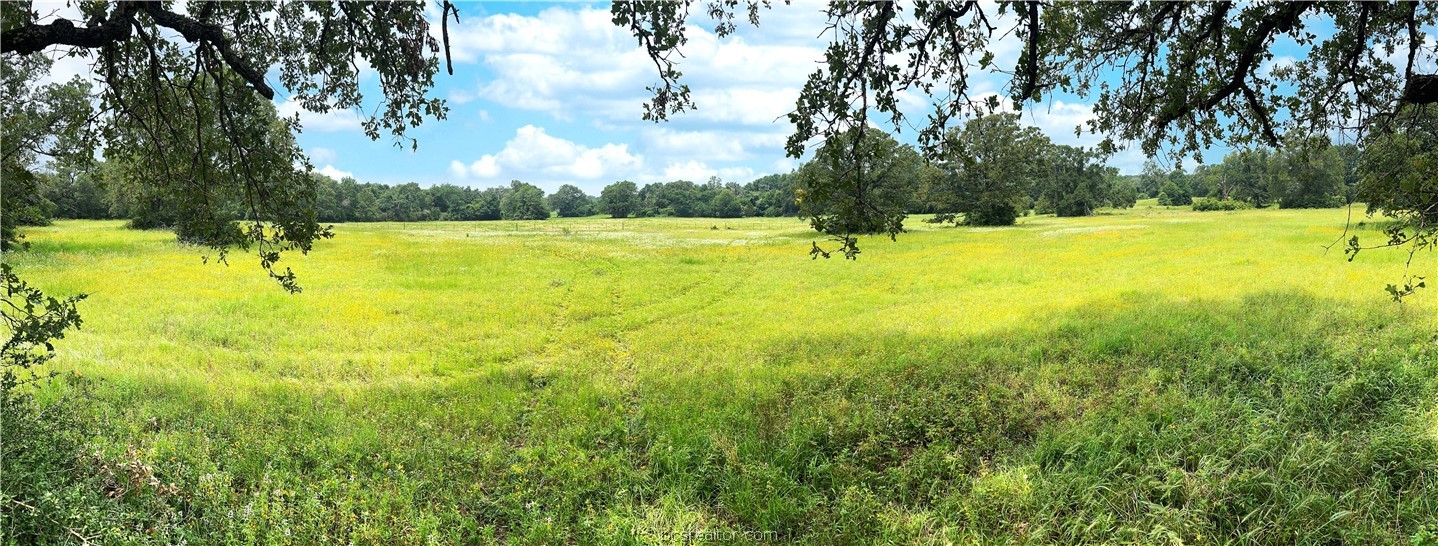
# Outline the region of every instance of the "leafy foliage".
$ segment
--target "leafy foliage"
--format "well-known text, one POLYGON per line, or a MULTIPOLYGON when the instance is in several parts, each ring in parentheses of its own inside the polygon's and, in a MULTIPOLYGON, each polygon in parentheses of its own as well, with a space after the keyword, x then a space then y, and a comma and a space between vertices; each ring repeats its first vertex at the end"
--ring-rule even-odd
POLYGON ((1184 206, 1192 204, 1192 197, 1187 188, 1173 181, 1169 181, 1164 183, 1160 189, 1159 198, 1159 204, 1167 206, 1184 206))
MULTIPOLYGON (((284 251, 308 252, 315 241, 330 235, 314 218, 314 189, 307 174, 310 166, 292 140, 299 119, 278 120, 263 70, 273 66, 291 101, 312 112, 325 113, 337 108, 360 111, 363 130, 374 140, 387 131, 397 145, 407 140, 406 131, 426 119, 445 116, 444 101, 426 97, 438 68, 438 42, 430 35, 423 4, 235 3, 207 3, 181 14, 162 3, 80 2, 83 23, 61 19, 40 25, 43 8, 30 2, 7 2, 0 10, 6 62, 55 46, 60 54, 91 59, 93 71, 102 78, 97 88, 76 97, 86 105, 95 97, 105 115, 83 119, 85 129, 98 129, 109 161, 116 163, 132 202, 147 202, 167 212, 148 223, 173 225, 183 240, 211 247, 223 262, 229 248, 255 249, 262 267, 287 290, 298 291, 293 271, 275 266, 284 251), (367 104, 359 82, 362 62, 377 73, 383 97, 377 106, 367 104)), ((32 81, 39 73, 22 69, 20 81, 32 81)))
POLYGON ((576 186, 565 184, 548 197, 548 206, 560 217, 574 217, 587 216, 592 213, 592 199, 576 186))
POLYGON ((1254 208, 1250 204, 1240 201, 1225 199, 1221 199, 1204 197, 1193 199, 1192 204, 1192 210, 1197 211, 1232 211, 1249 209, 1254 208))
POLYGON ((0 91, 5 99, 0 109, 0 178, 4 184, 4 191, 0 193, 0 250, 6 250, 20 243, 19 225, 45 225, 54 211, 41 195, 42 182, 32 167, 44 157, 59 160, 84 161, 92 152, 88 121, 93 112, 88 98, 90 85, 78 78, 63 84, 35 85, 35 81, 50 68, 51 61, 41 53, 27 56, 0 55, 0 91))
POLYGON ((1326 138, 1310 138, 1283 148, 1275 159, 1279 173, 1273 193, 1279 196, 1279 208, 1320 208, 1337 207, 1345 204, 1344 189, 1345 165, 1337 149, 1331 146, 1326 138))
POLYGON ((504 194, 500 202, 500 209, 502 220, 544 220, 550 218, 551 213, 545 202, 544 193, 541 189, 534 185, 521 182, 516 180, 511 182, 509 189, 504 194))
MULTIPOLYGON (((1367 202, 1369 215, 1379 212, 1397 221, 1384 230, 1389 240, 1379 246, 1408 246, 1410 252, 1404 267, 1410 267, 1415 253, 1421 250, 1438 248, 1438 120, 1432 105, 1410 108, 1402 112, 1405 123, 1381 136, 1369 145, 1357 167, 1359 181, 1356 194, 1367 202)), ((1405 272, 1401 285, 1388 285, 1387 290, 1396 301, 1425 286, 1424 277, 1405 272)), ((1355 234, 1349 241, 1345 250, 1351 262, 1364 247, 1355 234)))
POLYGON ((602 190, 599 200, 599 210, 604 213, 609 214, 614 218, 625 218, 634 213, 638 207, 638 190, 636 184, 627 180, 608 185, 602 190))
POLYGON ((1024 205, 1028 190, 1046 171, 1043 155, 1034 153, 1049 146, 1049 141, 1036 128, 1019 126, 1017 114, 999 113, 970 120, 962 129, 950 131, 942 161, 936 163, 942 173, 936 183, 940 201, 937 209, 962 214, 962 222, 972 225, 1010 225, 1014 223, 1024 205))
POLYGON ((1080 148, 1062 145, 1055 145, 1050 147, 1044 160, 1048 168, 1047 176, 1040 175, 1039 182, 1035 184, 1043 188, 1039 195, 1052 204, 1053 212, 1059 217, 1089 216, 1100 207, 1114 205, 1117 200, 1132 206, 1128 199, 1116 199, 1114 194, 1116 189, 1099 156, 1091 151, 1080 148))
MULTIPOLYGON (((808 219, 814 229, 839 241, 841 245, 838 250, 851 260, 857 257, 856 234, 882 233, 892 238, 902 231, 907 207, 918 188, 917 180, 922 162, 919 154, 876 128, 862 128, 827 142, 797 173, 795 194, 800 208, 800 216, 808 219)), ((828 257, 830 253, 814 245, 812 255, 828 257)))

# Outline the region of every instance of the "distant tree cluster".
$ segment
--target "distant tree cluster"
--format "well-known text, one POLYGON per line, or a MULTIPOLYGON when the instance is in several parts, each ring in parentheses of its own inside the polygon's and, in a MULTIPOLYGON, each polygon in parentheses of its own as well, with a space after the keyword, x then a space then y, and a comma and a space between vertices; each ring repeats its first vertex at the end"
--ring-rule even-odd
MULTIPOLYGON (((1157 198, 1160 205, 1177 206, 1196 205, 1195 198, 1206 197, 1219 201, 1234 201, 1259 208, 1276 204, 1281 208, 1315 208, 1338 207, 1355 200, 1358 181, 1358 167, 1361 157, 1359 148, 1350 144, 1332 145, 1326 138, 1318 137, 1291 143, 1280 149, 1257 147, 1230 152, 1219 165, 1201 165, 1189 174, 1180 167, 1166 172, 1150 161, 1133 183, 1142 197, 1157 198)), ((1224 205, 1204 204, 1205 210, 1234 210, 1224 205)))
POLYGON ((870 128, 855 146, 857 132, 847 133, 829 141, 799 171, 797 193, 802 214, 822 233, 894 233, 901 230, 904 217, 910 213, 934 213, 935 221, 982 225, 1010 225, 1027 212, 1085 217, 1104 207, 1132 207, 1138 197, 1135 188, 1103 163, 1105 157, 1094 150, 1055 144, 1035 128, 1021 126, 1017 114, 999 113, 976 118, 948 132, 939 160, 926 162, 916 149, 898 142, 884 132, 870 128))
MULTIPOLYGON (((307 180, 313 193, 313 208, 317 222, 540 220, 552 217, 581 217, 604 213, 615 217, 660 216, 734 218, 752 216, 794 216, 799 210, 794 198, 794 173, 765 176, 743 185, 714 178, 701 185, 683 180, 645 185, 641 190, 634 182, 624 181, 610 185, 597 197, 589 195, 575 185, 565 184, 549 195, 535 185, 515 180, 509 186, 478 189, 446 183, 425 188, 414 182, 396 185, 359 182, 349 176, 339 180, 312 173, 307 180)), ((181 226, 174 196, 128 181, 116 162, 55 162, 49 172, 39 172, 34 179, 38 189, 23 206, 7 207, 25 213, 10 215, 19 225, 45 225, 52 219, 130 219, 132 227, 144 229, 181 226)), ((216 207, 218 213, 237 220, 247 217, 242 203, 223 203, 216 207)))
POLYGON ((701 184, 685 180, 647 184, 641 188, 632 181, 621 181, 604 188, 598 201, 597 211, 616 218, 631 217, 698 217, 731 218, 762 216, 774 217, 795 215, 798 211, 794 195, 794 173, 767 175, 743 185, 713 177, 701 184))

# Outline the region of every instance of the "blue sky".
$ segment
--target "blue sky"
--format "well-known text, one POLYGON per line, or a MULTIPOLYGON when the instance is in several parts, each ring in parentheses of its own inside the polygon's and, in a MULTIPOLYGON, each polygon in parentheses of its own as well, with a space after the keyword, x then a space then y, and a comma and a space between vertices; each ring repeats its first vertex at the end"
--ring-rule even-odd
MULTIPOLYGON (((439 73, 433 94, 448 100, 450 112, 446 120, 430 120, 410 134, 419 140, 418 150, 364 137, 355 112, 337 110, 321 116, 302 111, 281 92, 275 101, 282 115, 299 115, 304 131, 297 137, 316 169, 327 175, 390 184, 417 182, 424 186, 449 183, 478 187, 503 185, 516 178, 551 191, 568 182, 596 195, 603 186, 624 179, 642 183, 683 179, 701 182, 712 176, 743 183, 762 175, 792 170, 798 163, 786 157, 782 146, 791 129, 784 115, 791 110, 807 75, 814 70, 826 44, 822 1, 796 0, 762 12, 760 28, 740 24, 737 34, 718 40, 702 18, 692 18, 680 68, 699 108, 660 124, 642 121, 641 105, 649 96, 645 88, 656 81, 655 68, 629 33, 611 24, 608 3, 460 3, 461 23, 450 25, 455 74, 439 73)), ((1023 109, 1023 122, 1037 127, 1057 143, 1091 146, 1102 140, 1098 135, 1075 136, 1075 128, 1092 117, 1091 106, 1075 96, 1058 95, 1023 109)), ((970 94, 1003 93, 1007 78, 990 74, 971 74, 970 94)), ((1010 35, 991 44, 998 66, 1014 66, 1021 45, 1010 35)), ((1146 157, 1132 147, 1111 157, 1108 163, 1131 175, 1141 169, 1146 157)), ((58 59, 50 79, 61 80, 90 71, 83 59, 58 59)), ((1302 58, 1305 53, 1286 38, 1275 44, 1273 64, 1302 58)), ((914 120, 921 121, 928 103, 924 96, 906 95, 901 103, 914 120)), ((372 107, 379 94, 373 74, 362 76, 372 107)), ((56 1, 50 12, 74 19, 73 8, 56 1)), ((1220 161, 1227 148, 1214 148, 1203 153, 1206 162, 1220 161)), ((437 20, 437 4, 431 3, 432 19, 437 20)), ((911 131, 900 139, 913 141, 911 131)))
MULTIPOLYGON (((299 112, 305 129, 299 139, 317 169, 334 177, 352 175, 362 181, 431 185, 445 182, 480 187, 505 184, 512 178, 534 183, 550 191, 567 182, 592 193, 617 180, 627 179, 642 183, 680 179, 703 181, 712 176, 743 183, 765 174, 788 171, 797 165, 782 149, 791 127, 783 116, 791 109, 804 80, 821 58, 826 41, 818 38, 825 22, 821 3, 797 2, 763 12, 759 29, 742 25, 736 34, 719 40, 701 23, 691 27, 680 68, 699 108, 660 124, 642 121, 641 108, 656 71, 629 34, 611 23, 607 4, 549 3, 462 3, 460 24, 451 26, 455 73, 439 75, 435 92, 449 101, 449 119, 428 122, 413 134, 419 141, 418 151, 364 138, 353 113, 339 112, 321 116, 299 112)), ((1097 136, 1074 137, 1074 128, 1090 116, 1089 107, 1070 96, 1026 108, 1023 119, 1062 143, 1093 145, 1097 136)), ((1137 151, 1124 151, 1110 161, 1125 172, 1138 172, 1144 159, 1137 151)), ((977 93, 1002 91, 1003 79, 985 76, 970 81, 977 93)), ((1000 64, 1013 64, 1018 44, 1004 41, 997 47, 1000 64)), ((922 120, 925 99, 910 95, 908 112, 922 120)), ((280 97, 277 101, 283 114, 300 111, 280 97)))

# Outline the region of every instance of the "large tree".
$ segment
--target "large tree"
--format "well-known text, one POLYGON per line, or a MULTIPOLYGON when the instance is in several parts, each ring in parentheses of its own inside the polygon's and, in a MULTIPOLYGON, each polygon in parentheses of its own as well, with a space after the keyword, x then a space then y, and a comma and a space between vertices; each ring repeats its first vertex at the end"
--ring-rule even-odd
POLYGON ((548 197, 548 205, 559 217, 575 217, 586 216, 591 213, 591 198, 579 188, 570 184, 564 184, 553 194, 548 197))
POLYGON ((1248 202, 1257 207, 1264 207, 1272 202, 1271 189, 1274 185, 1272 181, 1274 175, 1272 152, 1263 146, 1251 149, 1237 150, 1226 155, 1222 163, 1224 180, 1232 198, 1248 202))
MULTIPOLYGON (((923 162, 918 153, 879 130, 872 128, 856 128, 829 141, 816 152, 814 158, 799 169, 796 181, 796 197, 800 207, 799 216, 806 217, 816 230, 835 236, 842 243, 841 250, 849 258, 854 258, 858 251, 854 235, 875 233, 896 234, 903 230, 902 223, 919 188, 919 173, 923 162)), ((813 249, 813 255, 827 257, 828 253, 816 245, 813 249)))
POLYGON ((1016 113, 995 113, 970 120, 960 129, 950 130, 943 152, 936 163, 942 171, 935 193, 940 197, 941 211, 962 214, 957 219, 972 225, 1012 225, 1020 214, 1029 190, 1039 178, 1048 174, 1043 151, 1050 148, 1050 142, 1036 128, 1020 126, 1016 113))
POLYGON ((1325 137, 1311 137, 1287 144, 1276 157, 1277 169, 1274 191, 1281 208, 1318 208, 1342 206, 1345 202, 1344 182, 1345 170, 1343 159, 1325 137))
POLYGON ((501 199, 500 204, 501 217, 506 220, 539 220, 548 219, 552 214, 545 202, 543 190, 534 185, 514 180, 501 199))
POLYGON ((1100 207, 1115 202, 1112 182, 1106 175, 1101 159, 1097 154, 1083 148, 1063 145, 1051 146, 1045 158, 1047 170, 1044 197, 1053 205, 1056 216, 1088 216, 1100 207))
MULTIPOLYGON (((829 140, 877 117, 898 129, 909 125, 902 95, 917 92, 933 97, 925 121, 917 131, 922 150, 931 159, 942 157, 945 136, 955 121, 1067 92, 1092 101, 1094 117, 1082 129, 1105 136, 1103 152, 1134 141, 1151 156, 1165 149, 1175 155, 1194 153, 1214 143, 1277 146, 1286 133, 1316 134, 1334 130, 1351 130, 1361 137, 1389 131, 1413 117, 1400 114, 1406 105, 1438 104, 1438 74, 1429 74, 1436 54, 1426 39, 1438 18, 1438 2, 1272 2, 1256 3, 1212 2, 1000 2, 996 6, 975 1, 894 3, 833 1, 828 5, 825 58, 809 77, 789 117, 795 128, 786 145, 790 156, 802 157, 814 140, 829 140), (1006 98, 977 91, 969 82, 977 72, 1007 78, 1006 98), (1291 40, 1309 53, 1291 64, 1276 63, 1275 45, 1291 40), (1011 65, 995 63, 1003 39, 1015 39, 1019 53, 1011 65)), ((656 65, 659 77, 645 117, 661 120, 694 107, 679 67, 692 2, 613 3, 613 22, 631 31, 656 65)), ((737 18, 757 24, 768 1, 709 1, 701 12, 718 21, 715 30, 721 37, 735 31, 737 18)))
MULTIPOLYGON (((284 250, 306 251, 329 232, 315 221, 306 160, 293 144, 292 132, 299 129, 297 117, 277 120, 274 115, 274 89, 264 75, 272 68, 292 101, 308 111, 356 110, 366 133, 376 140, 386 133, 397 143, 413 143, 406 130, 445 113, 443 101, 428 96, 439 66, 439 43, 431 34, 423 2, 190 2, 182 6, 170 3, 80 1, 76 16, 41 20, 52 10, 26 2, 0 2, 0 47, 8 67, 39 51, 88 59, 100 83, 93 88, 100 112, 92 128, 100 131, 107 158, 121 160, 127 177, 145 193, 166 194, 181 229, 220 252, 234 246, 258 249, 262 265, 288 289, 297 290, 293 273, 274 269, 284 250), (360 67, 367 66, 377 75, 382 96, 376 101, 361 92, 360 67), (238 202, 241 210, 225 211, 223 206, 238 202), (236 219, 246 220, 247 228, 232 226, 236 219)), ((25 82, 36 82, 44 72, 22 72, 25 82)), ((16 96, 7 88, 7 105, 16 96)), ((33 172, 34 163, 19 167, 33 172)))
POLYGON ((88 121, 93 112, 88 98, 91 86, 78 79, 61 84, 34 85, 50 68, 51 60, 39 54, 33 55, 0 57, 0 89, 4 100, 0 104, 0 181, 4 186, 0 194, 0 250, 9 249, 21 240, 16 226, 46 223, 49 216, 49 205, 42 196, 41 179, 32 167, 45 160, 62 161, 70 164, 83 163, 90 159, 91 149, 88 121))
POLYGON ((635 212, 639 204, 637 187, 635 183, 625 180, 608 185, 602 190, 598 203, 599 210, 604 213, 609 214, 614 218, 626 218, 635 212))

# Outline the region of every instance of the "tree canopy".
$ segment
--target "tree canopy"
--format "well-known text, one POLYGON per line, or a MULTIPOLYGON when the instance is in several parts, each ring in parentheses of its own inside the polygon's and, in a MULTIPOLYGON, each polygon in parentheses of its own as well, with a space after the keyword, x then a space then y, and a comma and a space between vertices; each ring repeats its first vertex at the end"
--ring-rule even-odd
MULTIPOLYGON (((1215 143, 1276 146, 1291 133, 1300 138, 1329 131, 1352 131, 1363 139, 1399 131, 1432 111, 1421 107, 1438 102, 1438 75, 1429 73, 1436 53, 1424 37, 1438 18, 1434 3, 1148 3, 936 2, 830 2, 824 61, 810 75, 788 117, 794 128, 785 145, 789 155, 799 157, 874 121, 904 131, 913 115, 925 114, 916 131, 921 155, 942 162, 951 129, 965 121, 1068 93, 1093 102, 1094 118, 1080 129, 1105 136, 1100 153, 1135 144, 1148 153, 1189 154, 1215 143), (999 94, 971 84, 980 72, 1005 77, 999 94), (1280 42, 1307 49, 1306 57, 1280 63, 1275 49, 1280 42), (929 96, 927 112, 904 111, 904 94, 929 96), (998 52, 1014 46, 1019 55, 1001 60, 998 52)), ((443 101, 429 96, 449 34, 443 29, 459 9, 447 2, 427 15, 425 3, 235 2, 154 3, 81 1, 78 18, 48 20, 32 2, 0 3, 0 29, 8 67, 42 50, 89 59, 100 80, 90 92, 97 100, 96 126, 106 151, 142 188, 175 195, 176 217, 193 240, 219 249, 256 246, 268 270, 285 250, 307 251, 315 240, 329 235, 306 204, 308 163, 292 142, 298 118, 275 118, 269 70, 297 104, 310 111, 357 110, 367 135, 415 145, 407 130, 447 112, 443 101), (358 83, 363 66, 377 74, 383 96, 366 98, 358 83), (226 195, 243 195, 237 210, 216 209, 226 195)), ((703 2, 614 3, 612 22, 631 32, 658 72, 644 117, 660 121, 695 107, 680 69, 687 25, 702 15, 722 38, 746 21, 758 25, 770 3, 764 0, 720 0, 703 2)), ((859 215, 898 217, 900 208, 870 209, 855 191, 841 208, 859 215)), ((866 225, 858 215, 815 226, 823 230, 866 225)), ((271 271, 287 288, 296 289, 292 273, 271 271)), ((867 131, 849 140, 857 157, 867 131)), ((893 221, 883 223, 891 236, 903 227, 893 221)), ((829 233, 847 242, 849 233, 829 233)))
MULTIPOLYGON (((86 129, 99 131, 106 153, 144 193, 167 196, 178 220, 177 230, 221 253, 232 246, 257 247, 262 265, 289 290, 299 290, 292 272, 274 270, 283 250, 309 251, 314 241, 330 235, 316 220, 309 199, 308 161, 292 141, 299 119, 276 117, 273 90, 264 75, 273 66, 290 100, 315 113, 348 108, 364 114, 360 124, 372 140, 386 133, 397 143, 415 144, 406 132, 429 118, 442 118, 447 111, 442 100, 428 96, 439 66, 439 43, 431 34, 423 3, 275 2, 192 2, 183 6, 154 2, 79 1, 80 21, 61 18, 42 23, 42 8, 30 2, 0 2, 0 43, 7 79, 35 82, 44 71, 16 69, 43 50, 88 59, 100 81, 91 92, 100 110, 86 129), (368 102, 358 81, 362 65, 377 74, 383 97, 368 102), (236 194, 244 207, 233 212, 218 208, 236 194)), ((7 89, 7 115, 31 107, 7 89)), ((7 169, 30 171, 34 164, 7 159, 7 169)), ((57 133, 57 140, 82 142, 57 133)))
MULTIPOLYGON (((1436 55, 1423 33, 1438 20, 1438 5, 1431 2, 1320 3, 1148 2, 1057 3, 999 2, 996 7, 977 2, 835 2, 828 4, 825 59, 809 77, 789 117, 795 128, 786 143, 789 156, 802 157, 814 143, 829 142, 876 117, 901 131, 915 112, 904 112, 901 95, 914 91, 932 98, 925 122, 917 128, 921 151, 931 159, 942 157, 947 133, 957 121, 1031 103, 1062 92, 1093 100, 1094 117, 1081 130, 1104 135, 1103 153, 1134 141, 1150 156, 1165 150, 1175 155, 1192 154, 1215 143, 1277 146, 1289 132, 1304 136, 1346 129, 1365 139, 1422 116, 1410 106, 1438 103, 1438 74, 1423 73, 1436 55), (1006 96, 982 93, 969 85, 974 73, 1007 75, 1006 96), (1277 64, 1274 48, 1282 40, 1308 49, 1308 55, 1289 64, 1277 64), (995 53, 1005 36, 1016 40, 1019 53, 1013 65, 998 66, 995 53)), ((661 120, 694 107, 679 67, 691 2, 614 3, 613 22, 631 31, 657 67, 658 79, 645 118, 661 120)), ((718 22, 714 30, 720 37, 734 32, 737 19, 759 24, 768 1, 709 1, 705 13, 718 22)))

